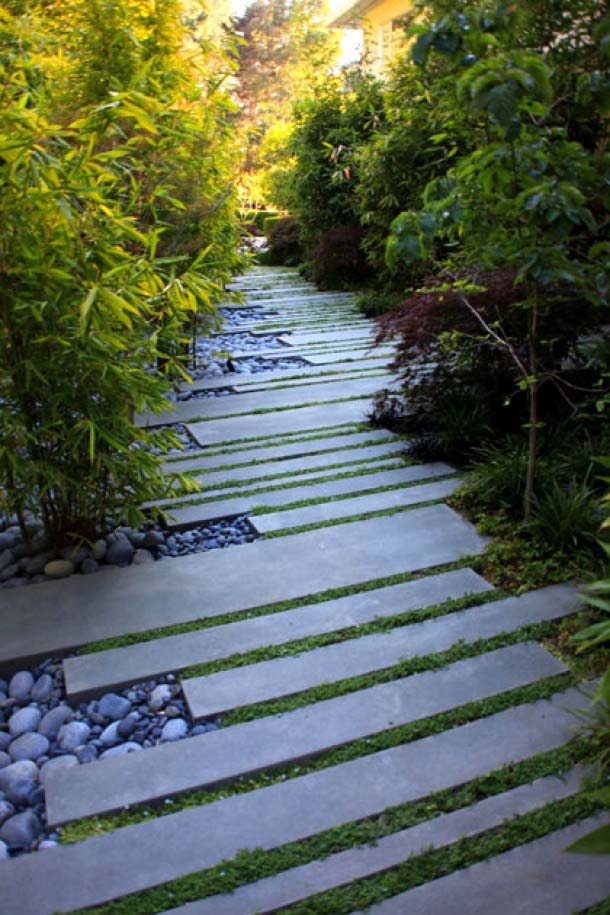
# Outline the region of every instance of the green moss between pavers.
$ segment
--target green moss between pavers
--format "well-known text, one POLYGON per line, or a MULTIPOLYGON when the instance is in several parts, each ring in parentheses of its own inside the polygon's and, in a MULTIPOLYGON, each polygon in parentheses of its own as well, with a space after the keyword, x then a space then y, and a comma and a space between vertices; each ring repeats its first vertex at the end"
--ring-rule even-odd
POLYGON ((305 901, 283 909, 286 915, 348 915, 423 884, 436 880, 536 840, 590 816, 601 808, 584 794, 549 803, 544 807, 514 818, 502 825, 468 838, 464 838, 441 848, 433 849, 418 855, 383 873, 356 881, 347 886, 316 895, 305 901))
POLYGON ((179 795, 169 803, 139 804, 118 813, 89 817, 62 827, 61 842, 67 844, 150 819, 169 815, 181 810, 206 805, 215 801, 242 794, 319 771, 438 734, 463 724, 484 718, 520 704, 548 698, 574 684, 566 675, 562 674, 482 700, 466 704, 461 707, 356 740, 329 751, 317 754, 299 764, 292 763, 269 768, 254 776, 233 779, 230 784, 216 789, 202 789, 179 795))
MULTIPOLYGON (((421 673, 437 670, 447 665, 528 640, 540 640, 553 634, 561 623, 555 621, 550 623, 536 623, 513 632, 503 633, 489 639, 483 639, 470 643, 458 642, 450 648, 442 652, 409 658, 388 667, 370 673, 323 684, 292 695, 240 707, 222 716, 223 727, 284 713, 320 702, 421 673)), ((569 678, 572 685, 578 681, 570 675, 563 674, 559 676, 569 678)))
MULTIPOLYGON (((295 454, 284 457, 275 458, 262 457, 248 460, 238 463, 219 465, 209 468, 200 469, 194 468, 181 471, 186 474, 190 474, 214 472, 221 472, 227 470, 233 470, 244 467, 251 467, 273 463, 277 463, 280 467, 284 460, 293 460, 303 455, 295 454)), ((318 451, 306 451, 307 456, 313 456, 330 453, 334 453, 339 454, 368 447, 390 443, 397 440, 389 436, 387 440, 369 439, 362 442, 337 447, 325 448, 318 451)), ((201 457, 208 457, 206 452, 201 457)), ((405 457, 409 456, 405 452, 405 457)), ((322 440, 326 438, 325 435, 322 440)))
MULTIPOLYGON (((254 450, 261 448, 312 441, 329 437, 329 432, 334 437, 372 430, 368 423, 356 423, 352 422, 304 430, 292 434, 282 433, 272 436, 258 436, 229 440, 210 446, 201 446, 201 455, 208 457, 212 457, 239 452, 243 450, 243 445, 247 445, 249 449, 254 450), (242 447, 228 447, 237 445, 242 447)), ((186 452, 181 455, 172 455, 167 458, 170 463, 193 458, 195 452, 186 452)))
POLYGON ((356 395, 358 396, 345 397, 332 400, 313 401, 269 408, 260 408, 252 410, 246 410, 240 413, 234 413, 217 415, 212 417, 203 415, 189 418, 186 424, 205 423, 228 419, 241 418, 245 416, 257 416, 298 410, 311 407, 322 406, 333 406, 339 404, 370 399, 371 394, 356 395))
POLYGON ((204 617, 187 622, 104 639, 89 643, 78 650, 81 655, 122 647, 190 632, 261 616, 309 606, 313 604, 362 593, 393 585, 416 580, 445 572, 468 567, 471 556, 463 559, 414 572, 401 573, 342 587, 329 589, 295 599, 262 605, 245 610, 212 617, 204 617))
POLYGON ((584 910, 579 911, 576 915, 610 915, 610 896, 604 900, 584 910))
POLYGON ((93 915, 153 915, 188 902, 231 891, 241 886, 363 844, 374 842, 385 836, 469 806, 485 798, 495 796, 519 786, 547 776, 564 774, 576 764, 592 756, 595 751, 594 740, 579 738, 558 749, 532 757, 518 764, 512 764, 471 781, 466 785, 437 792, 424 799, 387 809, 379 816, 333 828, 309 839, 269 850, 259 849, 239 852, 235 857, 216 866, 88 910, 93 915))
MULTIPOLYGON (((357 495, 367 495, 422 485, 427 482, 443 480, 455 476, 454 472, 407 482, 403 482, 340 493, 331 496, 325 495, 276 506, 266 506, 262 504, 248 509, 247 515, 277 512, 287 510, 291 508, 317 504, 321 502, 326 503, 330 500, 334 502, 352 498, 357 495)), ((291 480, 277 485, 262 486, 263 488, 230 491, 219 498, 217 494, 208 498, 172 502, 171 504, 160 506, 165 513, 169 513, 173 510, 222 501, 229 499, 254 496, 296 488, 291 480)), ((409 465, 398 455, 395 459, 386 459, 372 467, 358 468, 348 472, 327 474, 301 481, 303 488, 355 477, 362 477, 390 470, 397 470, 409 465)))
MULTIPOLYGON (((384 454, 347 461, 341 461, 319 468, 309 468, 293 471, 284 471, 280 473, 270 474, 233 481, 228 480, 205 486, 202 492, 227 489, 235 489, 290 477, 297 480, 305 474, 318 473, 325 473, 329 471, 358 466, 366 467, 371 464, 392 463, 398 462, 400 466, 409 466, 414 463, 412 459, 397 452, 393 455, 384 454)), ((185 471, 185 475, 196 478, 200 477, 204 480, 206 474, 221 472, 216 467, 212 470, 202 470, 197 468, 185 471)), ((176 499, 180 494, 176 493, 176 499)))
POLYGON ((398 627, 415 624, 499 600, 507 596, 501 591, 482 591, 452 599, 420 609, 412 609, 386 617, 379 617, 369 622, 314 636, 310 636, 276 645, 262 647, 243 653, 189 667, 181 672, 181 680, 204 676, 224 670, 236 668, 259 662, 296 654, 301 654, 314 649, 360 638, 364 636, 388 632, 398 627))

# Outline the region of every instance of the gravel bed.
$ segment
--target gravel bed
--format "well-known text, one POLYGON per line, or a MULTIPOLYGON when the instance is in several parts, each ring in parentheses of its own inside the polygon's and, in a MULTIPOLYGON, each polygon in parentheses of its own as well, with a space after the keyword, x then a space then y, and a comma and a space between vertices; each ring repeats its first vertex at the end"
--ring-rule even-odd
POLYGON ((48 659, 33 669, 19 671, 9 681, 0 679, 0 860, 37 850, 57 846, 60 831, 47 829, 44 784, 51 770, 93 764, 98 760, 145 750, 159 744, 177 741, 219 729, 220 717, 193 726, 177 678, 172 674, 132 686, 119 693, 107 693, 99 699, 71 706, 66 699, 62 663, 56 659, 48 659))
POLYGON ((0 588, 8 589, 68 577, 73 574, 95 574, 105 565, 124 567, 133 564, 137 565, 235 545, 253 542, 258 536, 245 515, 230 519, 223 519, 180 532, 169 531, 159 523, 149 522, 138 530, 125 526, 112 526, 112 532, 98 539, 93 545, 69 545, 53 553, 48 548, 42 529, 32 517, 29 522, 35 531, 29 546, 25 544, 20 528, 15 524, 4 525, 4 529, 0 531, 0 588))
POLYGON ((245 307, 243 308, 221 308, 220 311, 225 325, 230 327, 258 320, 267 320, 274 316, 272 313, 263 311, 260 307, 245 307))
POLYGON ((210 357, 214 352, 221 351, 231 352, 232 350, 257 352, 257 350, 280 349, 287 349, 287 344, 281 343, 277 334, 267 334, 263 336, 257 336, 248 332, 236 332, 213 335, 213 337, 201 337, 197 339, 196 346, 197 360, 204 360, 210 357))

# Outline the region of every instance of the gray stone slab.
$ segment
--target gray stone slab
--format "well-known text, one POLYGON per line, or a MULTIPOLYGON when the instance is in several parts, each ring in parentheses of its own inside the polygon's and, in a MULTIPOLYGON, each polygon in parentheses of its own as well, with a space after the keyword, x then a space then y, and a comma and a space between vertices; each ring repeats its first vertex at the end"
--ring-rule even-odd
POLYGON ((285 289, 280 292, 273 294, 266 291, 248 293, 246 299, 247 303, 254 302, 265 307, 273 307, 273 305, 308 304, 318 304, 327 302, 333 304, 340 302, 354 302, 354 297, 342 293, 334 294, 303 292, 296 290, 289 294, 289 290, 285 289))
POLYGON ((285 346, 277 346, 264 350, 253 351, 248 349, 244 350, 235 349, 231 350, 231 357, 235 362, 244 359, 251 359, 253 355, 267 360, 278 359, 283 360, 289 358, 297 357, 307 360, 310 356, 333 355, 336 361, 345 361, 355 358, 361 359, 379 352, 386 356, 393 354, 394 350, 390 346, 378 350, 372 347, 365 347, 362 343, 352 347, 349 343, 337 344, 321 344, 295 347, 285 346))
POLYGON ((409 610, 435 605, 446 601, 491 590, 492 586, 470 569, 464 568, 399 584, 294 609, 115 649, 68 658, 64 661, 67 695, 74 701, 130 683, 146 680, 164 673, 182 670, 192 665, 217 660, 265 646, 277 645, 315 635, 338 631, 409 610))
MULTIPOLYGON (((304 385, 310 386, 312 393, 330 383, 339 383, 376 378, 388 378, 388 373, 383 365, 374 365, 365 362, 356 364, 352 369, 352 363, 346 363, 344 370, 337 372, 320 372, 320 368, 304 369, 301 377, 292 379, 279 377, 277 372, 272 373, 272 377, 259 381, 255 375, 248 379, 244 379, 234 385, 234 390, 239 394, 245 394, 260 390, 270 391, 279 388, 288 388, 295 389, 304 385)), ((264 376, 271 373, 256 373, 264 376)), ((283 374, 291 374, 289 371, 283 374)))
POLYGON ((289 530, 293 528, 390 509, 404 507, 447 498, 455 492, 463 483, 462 478, 456 477, 415 486, 364 496, 359 496, 281 512, 277 512, 254 516, 251 520, 257 531, 262 534, 289 530))
POLYGON ((329 381, 321 380, 313 386, 307 383, 287 388, 240 394, 233 397, 205 399, 194 399, 174 404, 172 409, 158 414, 147 414, 137 417, 137 424, 141 426, 157 426, 175 422, 187 422, 196 417, 211 417, 250 414, 262 409, 269 410, 316 402, 322 403, 373 395, 393 381, 395 376, 387 374, 381 374, 371 378, 360 378, 329 381))
POLYGON ((391 346, 371 349, 355 349, 348 355, 344 352, 309 353, 303 356, 304 360, 311 365, 327 365, 342 361, 346 361, 351 359, 358 361, 365 360, 369 358, 387 360, 391 358, 395 355, 395 351, 391 346))
MULTIPOLYGON (((384 837, 371 844, 353 848, 238 888, 232 893, 208 897, 168 911, 165 915, 266 915, 305 900, 317 894, 381 873, 399 865, 413 855, 418 855, 432 848, 442 848, 463 838, 477 835, 484 831, 502 826, 507 819, 520 816, 577 793, 581 787, 585 771, 578 766, 564 777, 551 776, 486 799, 466 808, 442 815, 411 828, 384 837)), ((470 911, 466 906, 459 915, 465 915, 470 911)), ((425 915, 434 915, 430 910, 425 915)))
MULTIPOLYGON (((194 525, 212 519, 251 513, 256 506, 277 507, 295 502, 316 498, 331 499, 341 495, 362 492, 384 486, 406 485, 419 480, 455 472, 450 466, 442 463, 395 467, 397 468, 337 479, 327 482, 315 482, 315 478, 310 478, 310 482, 299 485, 299 478, 295 478, 295 486, 268 491, 272 483, 264 484, 250 495, 230 493, 226 495, 219 494, 213 501, 196 504, 185 501, 182 507, 168 509, 170 529, 194 525)), ((192 498, 207 496, 204 490, 192 498)), ((216 496, 211 490, 207 495, 216 496)))
POLYGON ((95 640, 162 627, 204 617, 209 618, 392 575, 438 565, 482 552, 487 542, 476 530, 445 505, 439 505, 363 522, 349 529, 348 538, 342 525, 275 540, 266 541, 125 569, 108 568, 94 576, 79 576, 0 593, 0 662, 16 666, 31 657, 61 652, 95 640))
POLYGON ((197 442, 203 446, 231 442, 251 438, 287 434, 299 430, 303 432, 320 429, 341 423, 364 422, 373 402, 367 399, 342 402, 341 404, 326 404, 265 414, 256 414, 189 424, 188 429, 197 442))
POLYGON ((289 713, 239 725, 174 744, 162 745, 149 751, 101 761, 69 771, 59 769, 50 773, 45 783, 47 818, 51 828, 73 820, 167 797, 183 792, 216 785, 277 766, 299 761, 358 739, 435 715, 564 672, 566 666, 538 644, 530 642, 505 648, 474 658, 458 662, 439 671, 424 673, 326 701, 289 713))
POLYGON ((331 371, 317 366, 313 367, 295 366, 290 369, 272 369, 267 371, 248 374, 246 373, 232 372, 217 378, 204 378, 191 382, 185 382, 180 385, 180 391, 193 391, 214 390, 220 388, 242 389, 243 393, 260 388, 289 384, 297 384, 307 378, 319 380, 337 380, 345 375, 352 376, 362 373, 383 372, 385 367, 369 360, 334 364, 331 371))
POLYGON ((588 819, 446 877, 398 895, 366 910, 371 915, 465 915, 490 915, 570 915, 605 899, 610 893, 610 870, 607 857, 602 855, 573 855, 564 853, 566 847, 592 830, 608 823, 607 814, 588 819))
MULTIPOLYGON (((239 468, 234 470, 226 470, 214 471, 207 468, 198 479, 207 487, 223 483, 229 484, 255 480, 257 485, 267 478, 283 474, 288 475, 307 471, 318 472, 342 463, 349 465, 360 463, 365 464, 373 459, 392 458, 405 454, 405 443, 398 440, 394 442, 385 443, 339 452, 332 451, 316 455, 307 455, 262 465, 258 464, 239 468)), ((351 466, 346 466, 345 471, 351 470, 351 466)), ((289 476, 284 482, 290 482, 289 476)), ((301 478, 296 478, 296 483, 301 478)))
POLYGON ((387 668, 403 660, 447 650, 459 641, 468 644, 506 632, 514 631, 524 625, 560 617, 577 611, 582 606, 575 590, 568 586, 554 586, 526 594, 416 624, 400 627, 386 633, 374 634, 289 656, 183 681, 184 694, 193 718, 200 720, 240 707, 293 695, 326 683, 336 682, 387 668))
POLYGON ((570 710, 583 707, 583 695, 575 689, 548 700, 521 706, 434 736, 275 785, 120 829, 76 844, 0 862, 1 898, 7 912, 22 915, 46 915, 100 904, 211 867, 236 855, 238 851, 257 848, 270 849, 312 836, 336 826, 380 814, 388 807, 420 799, 434 792, 463 784, 478 776, 565 743, 573 735, 574 717, 570 710))
POLYGON ((186 457, 176 461, 166 461, 163 465, 164 470, 213 470, 217 468, 250 463, 254 467, 263 471, 264 467, 258 462, 273 463, 299 456, 322 454, 326 452, 338 453, 340 459, 348 460, 347 454, 352 450, 351 446, 374 442, 390 444, 393 440, 392 435, 384 430, 372 430, 365 432, 352 432, 342 435, 332 435, 327 438, 316 438, 277 445, 266 445, 262 446, 253 444, 245 446, 243 450, 236 449, 233 453, 207 456, 205 450, 193 457, 186 457))
POLYGON ((321 343, 350 343, 354 341, 374 341, 376 334, 370 323, 364 328, 357 330, 333 330, 330 325, 328 330, 316 332, 294 332, 285 338, 285 342, 292 346, 306 346, 321 343))

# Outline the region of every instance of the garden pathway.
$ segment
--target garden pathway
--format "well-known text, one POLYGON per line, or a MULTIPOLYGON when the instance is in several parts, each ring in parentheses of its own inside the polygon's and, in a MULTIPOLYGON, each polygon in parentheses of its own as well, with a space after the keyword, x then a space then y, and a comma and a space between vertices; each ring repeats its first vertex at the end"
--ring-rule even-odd
POLYGON ((389 350, 371 350, 372 331, 349 295, 317 293, 292 270, 257 268, 234 284, 244 294, 242 332, 277 340, 265 353, 265 371, 199 379, 182 392, 229 390, 223 397, 194 396, 161 417, 142 416, 141 423, 186 422, 193 449, 166 464, 193 473, 204 489, 165 503, 177 528, 245 512, 261 540, 200 554, 0 593, 0 662, 4 671, 50 655, 63 655, 68 697, 74 702, 172 671, 179 676, 192 719, 203 722, 223 715, 220 729, 130 754, 51 772, 45 783, 48 823, 66 829, 72 843, 0 862, 0 915, 48 915, 92 909, 105 915, 248 915, 286 911, 294 915, 365 912, 433 915, 563 913, 583 910, 610 895, 610 873, 605 858, 565 855, 563 847, 604 820, 580 794, 583 774, 573 712, 586 702, 563 663, 543 646, 547 626, 579 610, 577 589, 564 584, 517 596, 501 594, 470 567, 487 542, 445 502, 460 480, 448 464, 416 464, 405 458, 401 439, 365 424, 375 390, 392 382, 386 367, 389 350), (280 371, 272 360, 301 360, 280 371))

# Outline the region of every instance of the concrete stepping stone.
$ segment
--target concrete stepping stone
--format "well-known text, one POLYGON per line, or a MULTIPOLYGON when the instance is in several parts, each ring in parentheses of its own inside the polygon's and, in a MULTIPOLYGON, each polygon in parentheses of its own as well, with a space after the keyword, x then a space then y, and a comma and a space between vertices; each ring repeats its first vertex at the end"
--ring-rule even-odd
MULTIPOLYGON (((194 457, 181 458, 177 461, 168 461, 163 464, 164 470, 213 470, 219 467, 228 467, 232 465, 249 464, 252 470, 265 469, 261 461, 271 464, 295 457, 320 455, 329 452, 337 453, 340 459, 346 458, 350 451, 357 450, 351 446, 362 445, 367 446, 371 443, 390 444, 396 441, 386 430, 370 430, 370 432, 349 432, 342 435, 331 435, 327 438, 313 438, 277 445, 272 444, 260 445, 251 444, 240 450, 226 454, 208 456, 204 450, 194 457)), ((402 441, 403 449, 406 443, 402 441)))
MULTIPOLYGON (((290 379, 284 379, 274 372, 273 379, 262 384, 256 380, 256 375, 245 381, 234 385, 237 394, 246 394, 261 390, 269 391, 280 389, 295 389, 306 385, 314 391, 330 383, 344 382, 354 380, 371 380, 375 378, 387 378, 388 374, 383 366, 371 366, 365 362, 355 369, 350 369, 350 364, 346 363, 346 370, 340 372, 320 373, 320 369, 304 369, 305 377, 290 379)), ((256 373, 262 375, 267 373, 256 373)))
POLYGON ((360 330, 339 330, 333 329, 331 324, 328 330, 317 332, 294 332, 281 340, 291 346, 299 346, 323 343, 351 342, 355 340, 367 340, 374 341, 376 334, 372 325, 369 323, 360 330))
POLYGON ((317 478, 310 478, 309 482, 299 485, 299 478, 295 478, 294 485, 281 489, 270 490, 272 483, 262 484, 248 496, 233 492, 228 493, 204 490, 191 496, 191 500, 212 497, 212 501, 190 504, 189 497, 182 497, 180 507, 168 509, 168 526, 172 529, 191 526, 208 520, 250 513, 259 506, 277 507, 295 502, 319 498, 331 499, 343 495, 367 491, 381 487, 406 485, 424 479, 455 473, 451 466, 440 463, 405 466, 326 481, 316 482, 317 478))
POLYGON ((295 366, 290 369, 277 369, 249 374, 237 372, 232 372, 217 378, 203 378, 190 382, 185 382, 180 385, 181 392, 212 390, 220 388, 231 388, 240 393, 281 385, 298 385, 308 379, 314 379, 315 381, 336 380, 360 374, 384 373, 385 367, 370 360, 363 360, 359 362, 346 362, 333 365, 331 374, 318 367, 295 366))
POLYGON ((429 915, 435 913, 446 915, 521 915, 570 915, 604 900, 610 893, 610 871, 607 856, 566 854, 564 850, 569 844, 609 821, 607 815, 592 817, 498 856, 396 896, 366 910, 371 915, 429 915))
POLYGON ((372 580, 447 563, 482 552, 487 542, 472 526, 443 504, 364 521, 347 529, 342 525, 271 540, 124 569, 106 568, 95 576, 76 576, 56 582, 36 584, 24 589, 0 592, 0 661, 17 669, 26 659, 55 655, 95 640, 168 626, 205 617, 209 618, 372 580))
MULTIPOLYGON (((372 461, 386 458, 390 459, 405 456, 405 443, 398 440, 394 442, 385 443, 339 452, 328 452, 316 455, 306 455, 262 465, 244 466, 239 468, 215 471, 207 468, 199 479, 204 487, 209 487, 224 483, 228 486, 233 483, 238 484, 244 481, 251 481, 253 485, 262 485, 265 479, 284 474, 287 478, 283 482, 291 482, 290 475, 308 472, 319 473, 328 468, 337 467, 336 473, 341 472, 342 467, 336 466, 345 464, 345 471, 356 471, 358 466, 350 467, 361 463, 370 468, 372 461)), ((297 476, 295 483, 300 480, 297 476)))
POLYGON ((458 786, 494 770, 564 744, 573 735, 574 709, 583 707, 583 694, 574 688, 549 700, 523 705, 439 734, 295 779, 126 827, 76 844, 0 862, 2 898, 6 911, 27 915, 45 915, 97 905, 211 867, 236 855, 238 851, 257 848, 271 849, 318 834, 336 826, 378 815, 389 807, 421 799, 434 792, 458 786), (66 875, 78 875, 78 879, 66 879, 66 875))
POLYGON ((471 569, 464 568, 457 570, 298 608, 124 647, 68 658, 63 663, 68 698, 77 701, 128 684, 192 666, 246 652, 265 646, 279 645, 314 635, 338 631, 410 610, 421 609, 465 596, 492 590, 492 586, 471 569))
POLYGON ((365 360, 369 358, 387 360, 393 358, 395 354, 395 350, 390 347, 382 347, 378 349, 353 349, 349 356, 345 352, 335 351, 320 353, 311 353, 307 354, 302 357, 308 364, 318 366, 325 365, 329 365, 334 363, 351 359, 358 361, 365 360))
POLYGON ((190 423, 187 427, 190 434, 200 445, 205 446, 289 433, 299 429, 303 432, 320 429, 342 423, 357 423, 364 422, 372 405, 372 400, 363 399, 343 402, 339 404, 325 404, 263 414, 254 414, 215 420, 199 423, 190 423))
POLYGON ((250 359, 254 356, 268 360, 277 359, 281 361, 295 357, 299 357, 307 362, 310 356, 332 355, 335 362, 342 361, 348 361, 353 358, 364 359, 379 352, 383 356, 392 356, 395 351, 389 347, 377 351, 373 346, 367 347, 362 343, 355 347, 348 343, 343 344, 335 343, 293 347, 282 345, 254 351, 248 349, 240 350, 236 348, 231 351, 231 357, 234 362, 244 359, 250 359))
POLYGON ((537 643, 529 642, 505 648, 453 664, 439 671, 424 673, 326 701, 282 715, 262 719, 192 738, 185 742, 161 745, 144 753, 110 759, 69 771, 51 772, 45 784, 47 817, 51 828, 73 820, 167 797, 186 791, 212 786, 273 767, 299 761, 358 739, 419 720, 565 672, 568 668, 537 643))
POLYGON ((459 641, 469 644, 534 623, 560 618, 578 611, 582 605, 576 591, 568 586, 552 586, 519 597, 509 598, 420 623, 400 627, 385 633, 374 634, 315 649, 299 654, 262 662, 201 677, 183 680, 183 691, 193 719, 202 720, 241 707, 294 695, 326 683, 331 683, 385 669, 403 660, 447 650, 459 641))
POLYGON ((455 492, 464 482, 461 478, 456 477, 402 489, 322 503, 297 509, 254 516, 250 521, 260 534, 274 533, 312 524, 317 524, 379 511, 409 506, 447 498, 455 492))
POLYGON ((250 414, 261 409, 269 410, 293 406, 314 401, 322 403, 373 395, 393 381, 394 376, 385 374, 369 378, 360 378, 318 383, 313 387, 307 383, 297 386, 249 393, 227 398, 195 399, 174 404, 172 409, 158 414, 145 414, 137 418, 137 425, 153 427, 175 422, 186 422, 195 417, 205 416, 212 418, 219 416, 250 414))
MULTIPOLYGON (((208 897, 167 911, 165 915, 264 915, 306 900, 315 895, 388 870, 399 865, 413 855, 418 855, 432 848, 442 848, 457 841, 503 825, 507 819, 533 812, 549 803, 574 795, 580 790, 585 772, 578 766, 563 778, 551 776, 486 799, 467 807, 384 837, 373 844, 356 847, 238 888, 232 893, 208 897)), ((470 911, 466 906, 458 915, 464 915, 470 911)), ((436 909, 438 915, 444 910, 436 909)), ((403 909, 401 915, 410 910, 403 909)))

